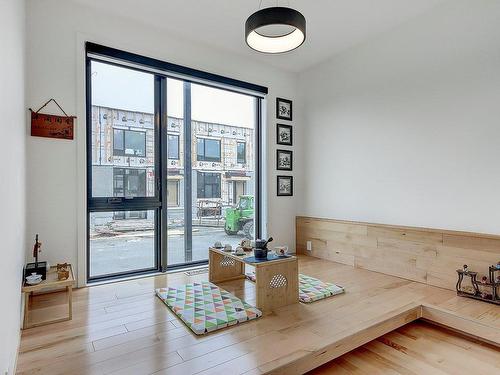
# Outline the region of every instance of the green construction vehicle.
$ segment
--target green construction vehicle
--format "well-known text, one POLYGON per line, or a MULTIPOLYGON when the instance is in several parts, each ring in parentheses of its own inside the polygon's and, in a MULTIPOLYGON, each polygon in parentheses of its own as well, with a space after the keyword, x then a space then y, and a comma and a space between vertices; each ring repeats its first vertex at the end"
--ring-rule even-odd
POLYGON ((227 235, 237 235, 241 229, 244 233, 246 238, 253 239, 254 233, 254 196, 248 195, 240 195, 238 204, 235 207, 229 208, 225 211, 225 226, 224 228, 227 235))

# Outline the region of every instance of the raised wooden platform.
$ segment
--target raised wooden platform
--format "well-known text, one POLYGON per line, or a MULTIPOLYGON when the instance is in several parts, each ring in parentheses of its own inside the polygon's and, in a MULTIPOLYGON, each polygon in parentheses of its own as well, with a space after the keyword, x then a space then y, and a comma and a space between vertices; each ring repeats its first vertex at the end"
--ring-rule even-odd
MULTIPOLYGON (((207 279, 207 273, 190 277, 180 273, 74 290, 74 320, 48 326, 32 328, 23 332, 18 365, 18 373, 57 374, 148 374, 157 372, 161 374, 256 374, 265 373, 296 374, 306 372, 374 339, 421 317, 479 336, 500 347, 500 307, 456 296, 454 292, 416 282, 311 257, 299 257, 299 272, 342 285, 347 289, 345 294, 310 304, 295 304, 281 308, 255 321, 216 332, 203 337, 195 337, 154 295, 154 288, 207 279)), ((249 302, 254 303, 254 285, 244 280, 234 280, 221 286, 249 302)), ((48 298, 59 298, 55 295, 35 297, 33 303, 33 318, 43 319, 44 315, 52 313, 48 298)), ((61 309, 66 300, 61 295, 61 309)))
POLYGON ((420 321, 416 321, 378 338, 312 371, 308 375, 380 374, 447 374, 451 375, 468 374, 500 374, 500 353, 497 348, 476 340, 472 340, 440 327, 420 321))

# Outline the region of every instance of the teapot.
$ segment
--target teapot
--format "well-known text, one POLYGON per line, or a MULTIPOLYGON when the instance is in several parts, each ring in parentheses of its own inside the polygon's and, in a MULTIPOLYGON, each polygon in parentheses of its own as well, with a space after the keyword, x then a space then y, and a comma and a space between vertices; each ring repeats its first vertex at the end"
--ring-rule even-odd
POLYGON ((267 255, 268 251, 267 245, 268 243, 273 241, 273 240, 272 236, 267 240, 259 239, 255 240, 254 255, 256 259, 267 259, 267 255))

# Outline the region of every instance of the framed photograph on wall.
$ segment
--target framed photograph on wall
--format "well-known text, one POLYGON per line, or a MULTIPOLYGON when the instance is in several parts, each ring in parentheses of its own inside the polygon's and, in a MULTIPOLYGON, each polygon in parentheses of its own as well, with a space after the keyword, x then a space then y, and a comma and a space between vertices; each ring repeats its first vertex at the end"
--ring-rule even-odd
POLYGON ((282 145, 292 146, 293 144, 293 129, 291 125, 280 124, 278 123, 276 128, 276 132, 277 144, 282 145))
POLYGON ((285 99, 281 98, 276 98, 276 115, 278 119, 280 119, 292 121, 292 101, 290 100, 285 99))
POLYGON ((279 170, 292 171, 293 169, 293 151, 287 150, 282 150, 278 149, 277 151, 276 158, 276 169, 279 170))
POLYGON ((277 196, 293 196, 293 176, 277 176, 277 196))

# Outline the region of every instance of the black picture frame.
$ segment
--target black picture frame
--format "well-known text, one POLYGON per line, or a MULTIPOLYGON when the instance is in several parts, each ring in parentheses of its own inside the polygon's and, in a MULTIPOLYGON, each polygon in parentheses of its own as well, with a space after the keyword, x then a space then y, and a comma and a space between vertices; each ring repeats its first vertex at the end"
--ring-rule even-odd
POLYGON ((293 169, 293 152, 294 151, 290 150, 277 149, 276 154, 276 169, 279 170, 288 171, 292 171, 293 169), (287 154, 289 157, 289 165, 284 164, 280 162, 282 153, 283 154, 287 154))
POLYGON ((276 100, 276 118, 279 119, 285 120, 292 121, 293 117, 293 104, 291 100, 286 99, 277 97, 276 100), (280 104, 284 104, 286 109, 286 105, 289 105, 289 115, 284 114, 286 115, 281 114, 283 111, 283 106, 280 104))
POLYGON ((289 176, 279 175, 277 177, 277 196, 293 196, 293 176, 289 176), (283 180, 289 180, 289 191, 283 191, 281 187, 280 182, 283 180))
POLYGON ((277 123, 276 128, 276 143, 279 145, 293 146, 293 127, 290 125, 277 123), (281 136, 280 136, 282 129, 285 129, 289 131, 289 141, 283 141, 283 137, 281 136))

